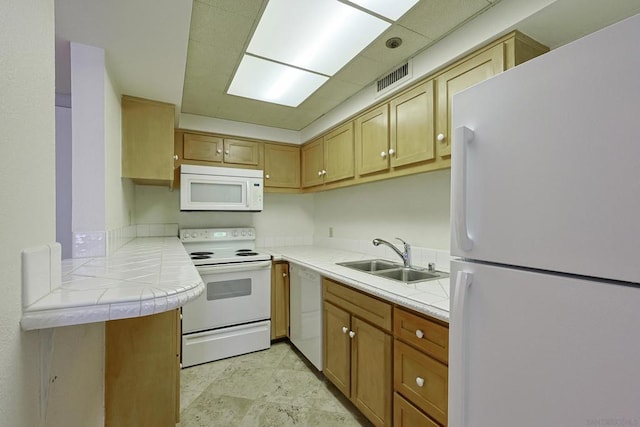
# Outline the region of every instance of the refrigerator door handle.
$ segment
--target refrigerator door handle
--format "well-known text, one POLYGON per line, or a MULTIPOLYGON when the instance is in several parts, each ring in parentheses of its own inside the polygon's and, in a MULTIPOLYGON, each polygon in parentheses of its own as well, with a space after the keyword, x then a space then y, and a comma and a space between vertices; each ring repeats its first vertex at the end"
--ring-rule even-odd
POLYGON ((465 412, 465 388, 466 368, 464 356, 466 351, 464 348, 465 336, 465 316, 467 295, 467 291, 473 280, 473 274, 469 272, 457 271, 451 310, 452 315, 450 320, 452 332, 450 336, 449 369, 449 416, 448 425, 451 427, 465 427, 466 423, 464 418, 465 412))
POLYGON ((454 170, 452 178, 452 199, 454 203, 453 209, 454 221, 454 230, 458 247, 465 251, 470 251, 473 246, 473 242, 468 233, 467 222, 467 146, 474 138, 474 131, 465 126, 462 126, 455 129, 454 133, 453 156, 458 165, 454 170))

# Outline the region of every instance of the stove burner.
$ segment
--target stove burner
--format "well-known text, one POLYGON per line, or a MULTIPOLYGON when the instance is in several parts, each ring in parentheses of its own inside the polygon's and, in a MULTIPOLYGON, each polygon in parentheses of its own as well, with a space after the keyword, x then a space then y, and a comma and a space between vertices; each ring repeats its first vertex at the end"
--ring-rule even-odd
POLYGON ((211 257, 207 255, 191 255, 190 259, 195 260, 209 259, 211 257))
POLYGON ((258 253, 249 251, 250 252, 239 252, 235 254, 238 256, 253 256, 258 255, 258 253))
POLYGON ((239 249, 235 251, 238 253, 247 252, 253 252, 253 250, 249 249, 239 249))
POLYGON ((199 252, 191 252, 190 255, 195 256, 200 256, 213 255, 214 253, 215 252, 201 251, 199 252))

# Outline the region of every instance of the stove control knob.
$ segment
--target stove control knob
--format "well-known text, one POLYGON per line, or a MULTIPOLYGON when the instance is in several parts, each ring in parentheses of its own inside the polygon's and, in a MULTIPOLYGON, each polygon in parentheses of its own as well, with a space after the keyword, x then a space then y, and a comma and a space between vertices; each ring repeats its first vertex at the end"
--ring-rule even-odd
POLYGON ((242 233, 242 236, 246 236, 247 234, 247 232, 246 231, 242 231, 241 235, 242 233))
POLYGON ((238 231, 236 230, 234 230, 232 234, 234 236, 232 237, 237 237, 238 235, 238 231))
POLYGON ((253 235, 253 231, 251 230, 248 231, 248 236, 252 236, 253 235))

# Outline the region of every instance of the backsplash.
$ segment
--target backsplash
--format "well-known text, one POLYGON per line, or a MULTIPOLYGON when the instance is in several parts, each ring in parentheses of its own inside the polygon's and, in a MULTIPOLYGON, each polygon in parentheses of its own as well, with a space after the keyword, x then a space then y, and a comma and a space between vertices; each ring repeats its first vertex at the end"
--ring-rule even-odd
POLYGON ((149 237, 178 236, 178 224, 172 223, 167 224, 145 224, 129 225, 106 231, 74 232, 72 239, 72 258, 77 258, 98 257, 107 256, 112 254, 126 244, 137 237, 149 237))

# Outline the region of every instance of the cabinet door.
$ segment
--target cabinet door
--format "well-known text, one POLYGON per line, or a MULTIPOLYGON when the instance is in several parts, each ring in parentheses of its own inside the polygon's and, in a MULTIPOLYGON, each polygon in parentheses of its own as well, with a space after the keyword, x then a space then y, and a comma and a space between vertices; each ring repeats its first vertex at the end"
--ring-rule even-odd
POLYGON ((385 171, 389 169, 389 157, 388 153, 389 145, 389 109, 388 104, 384 104, 375 109, 368 112, 359 117, 355 121, 356 167, 358 175, 364 175, 381 171, 385 171))
POLYGON ((179 310, 171 310, 157 315, 110 321, 106 322, 105 333, 105 425, 123 427, 151 427, 174 426, 179 416, 176 412, 179 407, 179 397, 176 384, 179 380, 178 344, 179 318, 179 310))
POLYGON ((296 146, 266 143, 264 146, 264 161, 265 187, 280 188, 300 188, 300 147, 296 146))
POLYGON ((275 339, 279 338, 288 337, 289 333, 289 264, 285 262, 274 263, 272 271, 271 310, 272 325, 271 326, 271 339, 275 339))
POLYGON ((169 104, 161 103, 133 97, 122 96, 122 176, 139 180, 170 182, 174 179, 173 163, 174 147, 173 139, 174 135, 175 106, 169 104))
POLYGON ((437 138, 437 152, 440 157, 451 155, 451 107, 453 95, 476 84, 504 71, 504 45, 500 44, 483 52, 454 67, 437 77, 438 107, 436 130, 437 138))
POLYGON ((323 343, 324 375, 346 396, 350 396, 351 390, 351 339, 349 335, 350 327, 350 314, 346 311, 339 308, 329 303, 324 302, 323 315, 323 343))
POLYGON ((434 86, 433 81, 429 80, 395 98, 390 101, 390 140, 392 152, 391 157, 391 167, 398 167, 435 159, 434 136, 434 86))
POLYGON ((223 138, 207 135, 191 134, 185 133, 183 137, 183 158, 187 160, 193 160, 220 163, 223 161, 223 138))
POLYGON ((302 172, 302 187, 305 188, 323 184, 324 182, 324 174, 323 176, 324 165, 323 138, 319 138, 305 145, 301 148, 302 172))
POLYGON ((351 398, 357 408, 376 426, 390 426, 392 422, 392 347, 393 343, 392 336, 376 328, 356 317, 352 317, 352 330, 355 333, 352 340, 352 393, 351 398))
POLYGON ((355 177, 353 126, 351 122, 341 126, 324 136, 324 168, 326 171, 323 182, 327 183, 355 177))
POLYGON ((259 144, 256 142, 224 138, 224 163, 257 166, 259 162, 259 144))

